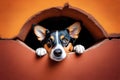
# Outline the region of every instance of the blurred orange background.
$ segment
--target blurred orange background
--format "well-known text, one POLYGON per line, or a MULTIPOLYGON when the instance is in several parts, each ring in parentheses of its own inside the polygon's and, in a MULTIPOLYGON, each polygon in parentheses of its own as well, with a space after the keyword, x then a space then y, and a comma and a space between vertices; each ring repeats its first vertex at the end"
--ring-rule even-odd
POLYGON ((79 8, 89 13, 90 14, 101 24, 108 34, 115 33, 120 33, 120 24, 119 26, 120 20, 120 0, 1 0, 0 3, 0 37, 5 38, 11 38, 16 36, 19 32, 25 22, 32 16, 40 11, 53 7, 59 6, 63 6, 65 2, 66 3, 69 3, 71 6, 79 8))

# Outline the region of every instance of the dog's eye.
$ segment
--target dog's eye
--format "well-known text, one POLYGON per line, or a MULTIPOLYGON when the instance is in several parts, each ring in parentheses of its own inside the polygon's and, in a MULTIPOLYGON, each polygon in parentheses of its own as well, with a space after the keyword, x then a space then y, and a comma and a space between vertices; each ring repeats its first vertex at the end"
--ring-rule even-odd
POLYGON ((51 45, 49 42, 47 45, 50 49, 51 45))
POLYGON ((65 38, 63 38, 62 41, 63 46, 67 46, 69 42, 69 40, 65 38))
POLYGON ((50 48, 52 45, 52 40, 50 38, 47 42, 47 46, 50 48))
POLYGON ((67 43, 69 41, 65 38, 63 38, 62 41, 63 43, 67 43))

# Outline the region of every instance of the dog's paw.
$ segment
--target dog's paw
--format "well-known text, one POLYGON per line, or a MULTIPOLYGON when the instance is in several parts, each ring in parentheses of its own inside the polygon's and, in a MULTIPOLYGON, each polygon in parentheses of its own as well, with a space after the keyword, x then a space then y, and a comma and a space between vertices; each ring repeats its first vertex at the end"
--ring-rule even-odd
POLYGON ((47 54, 47 52, 45 48, 37 48, 36 51, 36 55, 41 57, 47 54))
POLYGON ((74 47, 74 51, 78 54, 83 53, 85 51, 85 47, 82 45, 77 45, 74 47))

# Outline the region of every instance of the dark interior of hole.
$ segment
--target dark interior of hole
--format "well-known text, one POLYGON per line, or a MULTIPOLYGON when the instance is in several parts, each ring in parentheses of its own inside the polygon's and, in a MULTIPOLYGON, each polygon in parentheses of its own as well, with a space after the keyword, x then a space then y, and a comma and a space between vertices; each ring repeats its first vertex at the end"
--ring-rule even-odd
MULTIPOLYGON (((49 18, 42 21, 38 23, 40 25, 50 30, 59 30, 64 29, 68 27, 72 24, 78 20, 76 20, 66 17, 51 17, 53 18, 49 18)), ((96 43, 95 39, 93 37, 90 33, 85 27, 85 26, 82 25, 82 21, 78 21, 81 23, 82 29, 79 35, 79 38, 76 40, 75 45, 80 44, 84 46, 85 46, 86 49, 90 47, 91 46, 96 43)), ((33 31, 33 27, 32 27, 27 36, 24 42, 26 43, 24 44, 26 44, 33 49, 38 49, 36 48, 42 47, 42 46, 39 41, 38 41, 36 36, 35 35, 33 31)))

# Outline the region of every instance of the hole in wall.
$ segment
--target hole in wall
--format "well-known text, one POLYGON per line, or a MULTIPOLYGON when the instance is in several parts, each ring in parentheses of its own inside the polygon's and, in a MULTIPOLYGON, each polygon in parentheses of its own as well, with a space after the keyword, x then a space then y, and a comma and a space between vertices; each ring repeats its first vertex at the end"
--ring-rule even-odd
POLYGON ((36 24, 38 24, 48 29, 53 30, 57 30, 64 29, 68 27, 75 22, 78 21, 81 23, 82 29, 79 35, 79 37, 76 42, 75 45, 77 44, 81 44, 81 45, 85 46, 86 49, 94 45, 95 44, 100 42, 108 37, 107 33, 106 32, 102 27, 95 19, 95 18, 91 16, 91 15, 80 9, 78 9, 68 5, 67 6, 65 5, 66 6, 59 8, 61 7, 55 7, 44 10, 39 12, 40 13, 35 14, 27 21, 26 22, 23 26, 20 32, 16 37, 15 39, 18 39, 22 41, 29 47, 35 50, 35 49, 40 47, 42 46, 40 42, 38 41, 36 36, 33 31, 33 26, 31 25, 36 24))
MULTIPOLYGON (((50 30, 59 30, 64 29, 68 27, 75 22, 79 20, 76 20, 68 17, 62 16, 58 16, 60 17, 53 17, 45 19, 37 23, 38 24, 50 30)), ((76 44, 80 44, 84 46, 85 46, 86 49, 95 44, 96 42, 96 41, 89 31, 87 30, 85 26, 84 26, 82 21, 78 21, 81 23, 82 29, 80 33, 79 32, 79 36, 75 43, 76 46, 76 44)), ((33 31, 33 27, 32 26, 28 34, 27 35, 26 39, 25 37, 24 43, 28 45, 30 47, 35 50, 36 49, 39 47, 42 47, 41 43, 38 41, 36 36, 33 31)))

